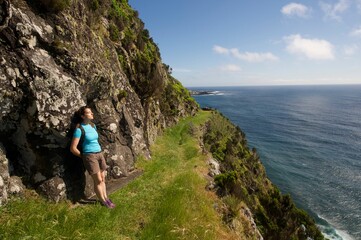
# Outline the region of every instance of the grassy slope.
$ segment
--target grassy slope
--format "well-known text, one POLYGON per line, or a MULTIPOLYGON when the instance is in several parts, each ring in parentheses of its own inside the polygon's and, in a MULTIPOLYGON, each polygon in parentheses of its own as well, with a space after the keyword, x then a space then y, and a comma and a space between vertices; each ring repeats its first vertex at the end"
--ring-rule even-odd
POLYGON ((196 137, 190 135, 189 126, 198 126, 210 118, 207 112, 202 112, 195 117, 184 120, 176 126, 166 131, 156 142, 152 148, 153 156, 151 161, 139 160, 138 167, 144 170, 144 174, 122 189, 114 193, 111 197, 118 206, 114 209, 107 209, 99 205, 84 205, 74 208, 69 203, 51 204, 30 193, 26 201, 18 200, 0 209, 0 239, 168 239, 236 239, 235 235, 222 223, 221 217, 214 208, 215 204, 222 204, 212 193, 205 190, 206 181, 204 176, 207 172, 206 156, 201 154, 196 137))

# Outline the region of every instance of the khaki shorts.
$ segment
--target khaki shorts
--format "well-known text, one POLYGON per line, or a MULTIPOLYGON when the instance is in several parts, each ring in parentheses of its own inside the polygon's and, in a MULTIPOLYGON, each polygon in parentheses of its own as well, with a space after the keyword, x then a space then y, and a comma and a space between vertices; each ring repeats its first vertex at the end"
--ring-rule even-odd
POLYGON ((86 169, 89 173, 91 175, 98 173, 100 171, 105 171, 107 168, 106 162, 104 157, 102 153, 101 152, 99 153, 95 153, 83 154, 82 157, 84 165, 86 169))

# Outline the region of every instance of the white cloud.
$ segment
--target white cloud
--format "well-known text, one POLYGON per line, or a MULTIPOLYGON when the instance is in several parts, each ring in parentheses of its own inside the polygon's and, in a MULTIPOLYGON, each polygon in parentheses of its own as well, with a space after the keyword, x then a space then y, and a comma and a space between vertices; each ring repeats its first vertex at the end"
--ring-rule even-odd
POLYGON ((297 55, 305 56, 310 59, 315 60, 330 60, 334 59, 334 49, 333 45, 329 42, 325 40, 319 39, 311 39, 303 38, 298 34, 296 35, 291 35, 283 38, 287 44, 286 49, 289 53, 297 55))
POLYGON ((238 49, 234 48, 235 49, 230 49, 231 54, 238 59, 250 62, 256 62, 273 61, 277 61, 278 59, 278 57, 269 52, 265 53, 256 53, 248 52, 240 53, 238 49))
POLYGON ((216 45, 213 47, 213 51, 220 54, 229 54, 229 50, 226 48, 216 45))
POLYGON ((285 15, 290 16, 295 16, 293 15, 300 17, 308 17, 309 13, 310 13, 310 9, 304 5, 297 3, 291 3, 287 5, 286 4, 283 8, 282 6, 281 12, 285 15))
POLYGON ((268 52, 264 53, 246 52, 242 53, 236 48, 229 49, 216 45, 212 48, 216 53, 221 54, 230 55, 238 59, 250 62, 256 62, 273 61, 277 61, 278 57, 268 52))
POLYGON ((221 71, 230 72, 238 72, 242 70, 238 65, 230 64, 228 65, 223 66, 219 69, 221 69, 221 71))
POLYGON ((339 21, 343 20, 342 19, 340 15, 348 9, 350 5, 350 1, 348 0, 339 0, 336 4, 332 5, 324 2, 320 2, 321 9, 324 11, 326 20, 327 19, 333 19, 339 21))
POLYGON ((358 28, 353 30, 350 34, 352 36, 354 36, 361 37, 361 26, 358 28))
POLYGON ((343 50, 345 55, 347 56, 351 56, 356 54, 359 48, 357 45, 351 45, 349 46, 344 46, 343 50))

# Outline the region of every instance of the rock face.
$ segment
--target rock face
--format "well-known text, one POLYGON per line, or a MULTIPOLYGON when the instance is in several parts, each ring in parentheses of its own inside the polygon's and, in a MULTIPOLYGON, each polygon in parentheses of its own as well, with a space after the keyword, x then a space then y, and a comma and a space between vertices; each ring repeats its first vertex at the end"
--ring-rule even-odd
POLYGON ((9 171, 9 162, 6 156, 6 153, 4 148, 2 144, 0 142, 0 206, 1 206, 7 203, 10 196, 16 196, 21 194, 25 187, 22 183, 21 179, 17 176, 11 176, 10 178, 9 171))
POLYGON ((8 197, 8 189, 9 177, 8 160, 6 157, 2 144, 0 144, 0 206, 1 206, 7 203, 8 197))
POLYGON ((162 64, 159 52, 149 35, 144 35, 144 25, 127 3, 118 3, 129 13, 126 21, 113 16, 115 7, 105 0, 103 8, 95 9, 85 0, 75 1, 61 11, 51 14, 42 12, 43 6, 28 5, 26 1, 18 0, 11 3, 7 0, 0 0, 0 141, 1 145, 0 186, 0 203, 7 201, 8 188, 5 187, 10 176, 19 176, 27 187, 37 189, 49 198, 58 201, 64 198, 76 199, 83 197, 85 186, 89 186, 89 177, 85 176, 81 160, 69 154, 69 146, 74 126, 72 121, 75 111, 86 104, 92 108, 100 138, 100 142, 109 166, 108 178, 117 178, 126 176, 134 169, 135 157, 142 155, 150 158, 149 146, 163 129, 175 123, 182 117, 193 114, 197 111, 198 107, 185 89, 179 90, 179 82, 172 78, 166 65, 162 64), (153 46, 147 58, 142 57, 149 46, 153 46), (132 38, 127 38, 130 31, 132 38), (118 34, 114 38, 114 31, 118 34))

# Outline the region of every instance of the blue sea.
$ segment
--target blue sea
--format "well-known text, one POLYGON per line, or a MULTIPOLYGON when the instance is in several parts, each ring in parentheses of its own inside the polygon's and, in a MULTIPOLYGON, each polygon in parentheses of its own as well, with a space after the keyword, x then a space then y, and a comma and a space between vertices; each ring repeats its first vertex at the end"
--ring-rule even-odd
POLYGON ((332 86, 289 86, 189 88, 193 90, 202 90, 213 91, 212 95, 193 96, 202 107, 209 107, 216 108, 245 132, 249 147, 255 147, 266 169, 267 174, 271 181, 277 185, 284 194, 290 193, 297 206, 309 212, 313 216, 324 235, 330 239, 361 240, 361 85, 334 85, 332 86))

